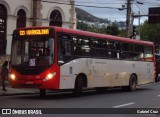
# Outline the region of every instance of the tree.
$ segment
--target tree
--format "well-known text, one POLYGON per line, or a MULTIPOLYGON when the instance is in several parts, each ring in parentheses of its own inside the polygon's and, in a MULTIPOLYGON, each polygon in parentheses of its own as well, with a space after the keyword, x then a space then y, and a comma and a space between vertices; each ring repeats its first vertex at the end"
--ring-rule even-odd
POLYGON ((141 25, 140 29, 141 35, 140 33, 142 40, 151 41, 155 43, 158 43, 156 42, 160 43, 160 39, 159 41, 160 37, 160 32, 159 34, 160 30, 160 24, 148 24, 148 21, 145 21, 143 25, 141 25))
POLYGON ((158 51, 159 50, 160 42, 160 32, 159 34, 160 30, 160 24, 148 24, 148 21, 145 21, 143 25, 142 24, 140 28, 141 32, 140 30, 141 34, 141 37, 143 40, 150 41, 154 42, 156 50, 158 51))
POLYGON ((107 28, 105 27, 97 28, 94 26, 90 26, 83 22, 78 22, 77 29, 85 31, 93 32, 97 33, 106 34, 113 35, 117 36, 119 32, 118 27, 116 24, 111 25, 113 26, 108 26, 107 28))
POLYGON ((84 30, 84 31, 88 29, 88 25, 83 22, 78 22, 77 25, 77 29, 84 30))
POLYGON ((114 35, 117 36, 119 32, 118 27, 116 24, 111 25, 113 26, 108 26, 106 30, 106 34, 114 35))

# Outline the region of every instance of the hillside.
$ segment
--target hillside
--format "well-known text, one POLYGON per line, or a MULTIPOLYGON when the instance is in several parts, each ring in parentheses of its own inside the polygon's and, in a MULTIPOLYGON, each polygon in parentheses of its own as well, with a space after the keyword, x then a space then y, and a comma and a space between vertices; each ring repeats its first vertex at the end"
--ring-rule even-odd
POLYGON ((110 21, 106 19, 100 18, 97 17, 81 9, 76 7, 76 9, 75 9, 77 13, 77 19, 80 20, 92 22, 96 22, 105 23, 109 23, 110 21))

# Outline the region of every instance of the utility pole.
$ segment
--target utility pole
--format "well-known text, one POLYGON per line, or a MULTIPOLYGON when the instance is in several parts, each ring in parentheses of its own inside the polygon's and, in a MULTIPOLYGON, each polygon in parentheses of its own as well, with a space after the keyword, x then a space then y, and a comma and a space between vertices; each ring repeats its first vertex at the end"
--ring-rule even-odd
POLYGON ((130 35, 129 36, 130 38, 135 39, 134 32, 133 33, 134 27, 133 23, 134 21, 134 13, 132 13, 131 16, 131 20, 129 32, 130 35))
POLYGON ((126 23, 126 36, 129 37, 130 37, 130 22, 131 8, 131 0, 127 0, 127 10, 126 23))
POLYGON ((138 23, 139 27, 138 28, 139 38, 140 36, 140 11, 138 11, 138 15, 139 15, 138 19, 138 23))

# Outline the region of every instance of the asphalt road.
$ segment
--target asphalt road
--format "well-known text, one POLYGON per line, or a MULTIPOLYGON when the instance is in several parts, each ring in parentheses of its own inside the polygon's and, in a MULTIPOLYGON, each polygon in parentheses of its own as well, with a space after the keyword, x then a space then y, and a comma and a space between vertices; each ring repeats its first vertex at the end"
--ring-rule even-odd
MULTIPOLYGON (((152 109, 156 111, 160 111, 160 83, 151 83, 153 84, 149 84, 138 87, 136 91, 132 92, 124 91, 118 88, 114 89, 111 89, 107 91, 102 93, 98 93, 95 91, 90 91, 84 92, 82 96, 80 97, 75 97, 71 92, 55 93, 49 93, 45 98, 41 98, 38 94, 20 95, 6 96, 1 96, 0 99, 0 108, 21 108, 19 109, 28 108, 50 108, 49 110, 53 108, 59 109, 64 108, 71 108, 68 114, 62 114, 58 113, 59 110, 57 110, 58 114, 52 115, 48 115, 46 116, 57 117, 80 117, 84 116, 91 117, 122 117, 131 117, 135 116, 146 117, 160 117, 160 115, 155 113, 156 114, 150 114, 146 113, 136 114, 128 109, 134 109, 134 108, 140 112, 143 112, 140 110, 143 110, 147 108, 152 109), (96 114, 96 111, 101 110, 100 108, 104 109, 119 110, 123 113, 121 114, 114 114, 114 111, 109 114, 104 114, 102 110, 102 114, 96 114), (75 108, 87 108, 84 112, 88 111, 89 114, 84 113, 80 114, 74 113, 76 114, 70 114, 75 111, 76 111, 75 108)), ((37 116, 40 117, 45 115, 37 116)))

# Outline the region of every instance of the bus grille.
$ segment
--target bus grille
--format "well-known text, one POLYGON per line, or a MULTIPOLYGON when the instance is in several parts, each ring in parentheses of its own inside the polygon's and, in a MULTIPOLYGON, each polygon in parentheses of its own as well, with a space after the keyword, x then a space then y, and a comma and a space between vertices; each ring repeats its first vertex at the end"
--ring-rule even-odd
POLYGON ((21 87, 28 88, 38 88, 42 86, 41 84, 21 84, 21 87))

